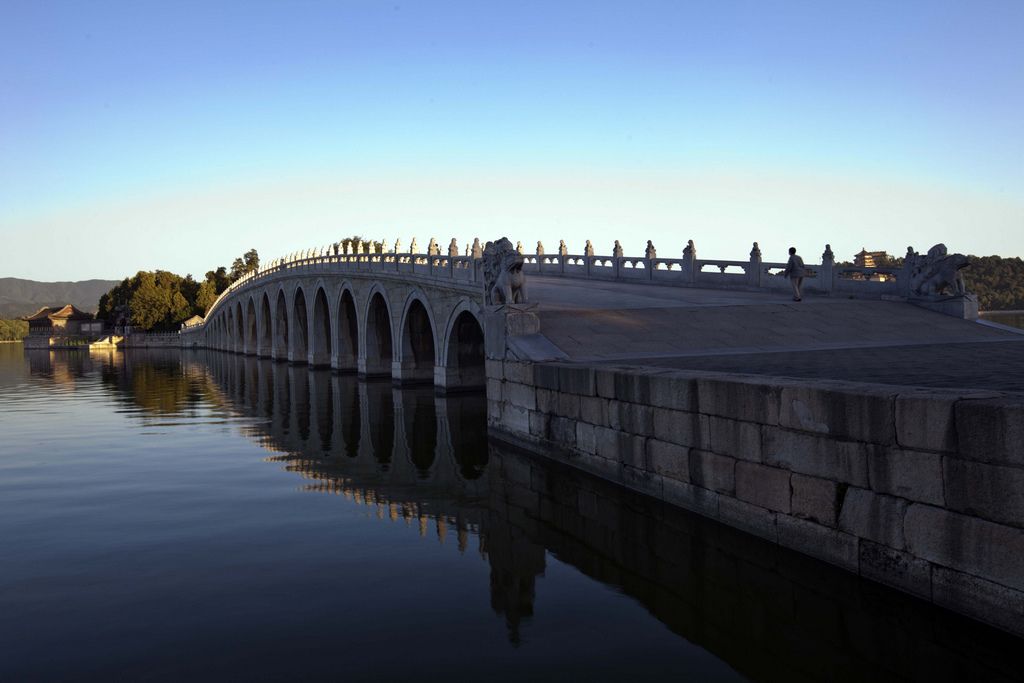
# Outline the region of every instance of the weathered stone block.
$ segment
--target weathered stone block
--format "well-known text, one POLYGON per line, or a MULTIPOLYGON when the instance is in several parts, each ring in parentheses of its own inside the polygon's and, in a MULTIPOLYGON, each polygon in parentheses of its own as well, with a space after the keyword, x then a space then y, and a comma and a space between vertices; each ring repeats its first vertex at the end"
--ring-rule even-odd
POLYGON ((865 444, 822 437, 775 427, 766 427, 762 430, 763 440, 763 459, 765 464, 785 468, 800 473, 819 477, 867 488, 869 483, 867 457, 870 450, 865 444))
POLYGON ((1017 634, 1024 632, 1024 592, 954 570, 939 566, 932 566, 932 599, 937 604, 1017 634))
POLYGON ((944 457, 942 461, 944 474, 946 507, 952 510, 1017 527, 1024 527, 1024 469, 962 460, 956 457, 944 457))
POLYGON ((806 476, 793 473, 791 480, 792 493, 791 504, 791 514, 801 518, 808 519, 830 527, 836 527, 839 504, 839 485, 835 482, 830 480, 806 476))
POLYGON ((576 447, 576 421, 568 418, 557 416, 551 416, 549 422, 549 432, 551 440, 562 447, 570 449, 576 447))
POLYGON ((580 405, 580 396, 576 394, 567 393, 559 391, 555 396, 556 402, 554 408, 554 412, 560 416, 566 417, 574 419, 579 419, 581 414, 580 405))
POLYGON ((943 486, 942 457, 935 453, 890 448, 883 451, 878 451, 869 455, 869 472, 870 488, 877 492, 897 496, 911 500, 939 505, 943 504, 943 486))
POLYGON ((720 496, 719 501, 719 520, 730 526, 773 542, 777 542, 776 514, 762 507, 750 503, 725 496, 720 496))
POLYGON ((534 385, 538 388, 547 389, 555 391, 559 390, 559 369, 557 365, 546 363, 534 364, 534 385))
POLYGON ((914 503, 907 511, 904 522, 907 550, 917 556, 935 563, 1019 590, 1024 590, 1024 535, 1019 529, 960 514, 924 504, 914 503))
POLYGON ((597 443, 597 455, 610 460, 641 469, 646 469, 646 456, 645 437, 638 436, 612 429, 599 428, 595 428, 597 443))
POLYGON ((509 361, 505 360, 503 364, 503 376, 506 381, 529 385, 533 385, 534 382, 533 373, 534 364, 527 362, 509 361))
POLYGON ((615 383, 617 374, 624 371, 626 369, 612 366, 599 366, 595 368, 595 383, 597 391, 597 395, 603 398, 612 399, 616 399, 615 383))
POLYGON ((558 403, 558 392, 546 389, 535 389, 536 410, 550 414, 556 413, 558 403))
POLYGON ((929 600, 931 599, 931 565, 927 561, 916 558, 909 554, 862 538, 860 542, 860 574, 866 578, 888 585, 929 600))
POLYGON ((735 489, 735 459, 725 456, 692 448, 689 455, 690 481, 699 486, 722 493, 734 494, 735 489))
POLYGON ((779 543, 784 546, 830 563, 856 573, 859 569, 859 542, 856 536, 822 526, 813 522, 779 514, 776 519, 779 543))
POLYGON ((696 378, 699 412, 743 421, 774 425, 779 422, 779 408, 782 390, 782 386, 766 381, 758 381, 743 377, 722 374, 718 376, 705 376, 696 378))
POLYGON ((559 391, 585 396, 596 396, 596 381, 594 368, 586 366, 559 364, 558 369, 559 391))
POLYGON ((707 418, 708 434, 708 450, 739 459, 755 462, 760 462, 762 458, 761 424, 740 421, 719 417, 711 416, 707 418))
POLYGON ((537 405, 535 389, 531 386, 517 383, 506 382, 503 387, 503 395, 505 400, 516 406, 530 410, 537 410, 537 405))
POLYGON ((576 446, 579 450, 592 455, 597 453, 597 443, 596 430, 594 426, 585 422, 576 422, 576 446))
POLYGON ((653 409, 649 406, 618 401, 609 401, 608 409, 610 425, 615 429, 639 435, 650 435, 654 433, 653 409))
POLYGON ((709 439, 708 416, 659 408, 653 408, 653 437, 683 446, 701 448, 708 451, 709 439))
POLYGON ((919 392, 900 393, 895 399, 895 419, 897 443, 906 448, 948 452, 955 452, 957 447, 954 408, 957 401, 957 396, 948 392, 919 392))
POLYGON ((663 477, 663 495, 666 502, 676 505, 713 519, 717 519, 720 494, 698 486, 669 478, 663 477))
MULTIPOLYGON (((648 471, 623 464, 621 468, 619 483, 626 487, 646 494, 660 497, 662 494, 663 478, 648 471)), ((616 511, 620 508, 616 507, 616 511)))
POLYGON ((488 417, 489 423, 494 424, 500 422, 503 404, 501 400, 492 398, 487 398, 488 412, 488 417))
POLYGON ((674 480, 689 482, 689 448, 651 438, 647 440, 647 455, 649 468, 655 473, 674 480))
POLYGON ((591 424, 601 426, 612 426, 609 417, 609 400, 607 399, 595 396, 585 396, 580 398, 580 414, 582 420, 591 424))
POLYGON ((697 384, 694 376, 678 372, 654 375, 649 378, 650 405, 657 407, 690 412, 697 412, 697 384))
POLYGON ((500 360, 496 360, 488 358, 485 361, 485 371, 487 379, 495 379, 500 381, 503 377, 503 362, 500 360))
POLYGON ((501 401, 503 400, 503 384, 501 380, 488 378, 486 382, 486 389, 487 397, 492 400, 501 401))
POLYGON ((907 501, 890 496, 881 495, 864 489, 849 488, 843 501, 839 519, 839 528, 858 537, 868 539, 895 549, 904 549, 903 521, 908 505, 907 501))
POLYGON ((1017 465, 1024 465, 1024 400, 1015 399, 963 400, 957 403, 955 410, 959 454, 963 457, 983 462, 1017 465))
POLYGON ((598 455, 590 455, 577 451, 579 455, 578 459, 573 462, 573 465, 597 477, 610 481, 617 482, 619 478, 622 465, 616 460, 609 459, 598 455))
POLYGON ((530 434, 541 438, 547 438, 550 418, 548 414, 536 411, 530 411, 529 415, 530 425, 530 434))
POLYGON ((612 374, 611 379, 612 386, 609 388, 607 379, 602 379, 598 388, 599 394, 608 398, 620 401, 645 405, 651 405, 651 378, 673 372, 665 369, 638 367, 617 368, 612 374), (608 396, 604 394, 610 392, 608 396))
POLYGON ((525 408, 513 405, 507 402, 502 404, 501 413, 501 419, 502 427, 510 431, 526 434, 530 434, 530 427, 529 410, 525 408))
POLYGON ((791 508, 791 487, 790 483, 791 473, 787 470, 775 468, 748 462, 738 461, 735 468, 735 488, 737 498, 767 509, 789 514, 791 508))
POLYGON ((779 425, 796 430, 824 434, 843 439, 886 445, 895 443, 894 404, 896 389, 874 389, 863 385, 826 387, 819 385, 790 386, 782 389, 779 425))
POLYGON ((641 470, 647 469, 647 437, 623 432, 618 432, 618 461, 625 465, 641 470))

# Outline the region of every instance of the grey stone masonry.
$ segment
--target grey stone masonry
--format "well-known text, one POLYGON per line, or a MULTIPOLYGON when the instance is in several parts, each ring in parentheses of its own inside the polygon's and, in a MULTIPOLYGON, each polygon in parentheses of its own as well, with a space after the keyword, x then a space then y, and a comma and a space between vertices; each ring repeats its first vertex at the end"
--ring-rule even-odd
POLYGON ((497 437, 694 512, 1024 636, 1024 484, 1024 397, 1011 394, 910 388, 667 369, 488 360, 489 425, 497 437))

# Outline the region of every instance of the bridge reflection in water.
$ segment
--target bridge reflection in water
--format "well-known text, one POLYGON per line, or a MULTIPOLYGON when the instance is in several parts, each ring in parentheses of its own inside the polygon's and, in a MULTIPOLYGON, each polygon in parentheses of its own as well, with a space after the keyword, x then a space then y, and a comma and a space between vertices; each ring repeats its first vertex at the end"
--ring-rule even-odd
POLYGON ((479 396, 436 397, 431 389, 397 389, 388 382, 375 382, 224 353, 134 353, 133 363, 48 353, 29 355, 32 372, 70 383, 88 366, 99 364, 105 380, 121 396, 143 407, 147 415, 174 414, 202 398, 229 413, 252 418, 244 433, 273 454, 266 458, 305 479, 304 490, 341 495, 368 508, 384 523, 418 524, 422 536, 468 548, 476 535, 480 555, 490 564, 490 600, 494 611, 505 619, 510 641, 529 631, 529 617, 546 603, 537 604, 537 587, 550 556, 636 600, 674 633, 710 651, 751 680, 836 680, 1019 681, 1024 662, 1018 639, 806 557, 581 473, 514 452, 486 439, 485 401, 479 396))

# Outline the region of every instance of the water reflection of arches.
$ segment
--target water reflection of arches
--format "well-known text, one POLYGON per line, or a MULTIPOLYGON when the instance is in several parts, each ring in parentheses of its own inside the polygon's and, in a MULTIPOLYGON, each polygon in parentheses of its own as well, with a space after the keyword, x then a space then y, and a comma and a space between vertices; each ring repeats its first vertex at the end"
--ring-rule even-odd
POLYGON ((221 353, 197 354, 176 352, 94 355, 70 352, 35 355, 33 381, 53 382, 66 375, 102 373, 102 385, 144 408, 124 413, 132 420, 182 412, 202 398, 226 415, 264 418, 239 420, 248 436, 275 453, 268 458, 304 480, 304 490, 342 495, 374 512, 382 520, 418 524, 421 532, 445 540, 454 532, 462 550, 471 531, 480 533, 482 552, 490 566, 490 605, 505 618, 512 641, 527 633, 529 617, 552 607, 537 589, 549 561, 563 563, 635 600, 674 633, 717 655, 750 680, 788 680, 795 671, 809 680, 835 679, 837 662, 842 662, 842 678, 852 680, 1015 680, 1024 663, 1018 639, 748 535, 582 473, 490 443, 483 476, 467 477, 465 471, 481 471, 467 460, 483 413, 480 396, 450 396, 434 400, 436 459, 423 479, 410 445, 418 441, 416 402, 432 400, 430 389, 399 390, 384 382, 359 382, 355 378, 221 353), (365 432, 381 412, 388 415, 394 450, 389 468, 379 466, 365 432), (378 402, 364 400, 373 391, 378 402))
POLYGON ((332 463, 343 462, 383 484, 405 487, 432 485, 459 489, 461 495, 483 495, 487 479, 481 476, 486 465, 486 450, 481 443, 474 446, 461 443, 467 439, 486 440, 485 402, 481 394, 438 398, 430 387, 401 390, 386 381, 361 381, 357 377, 275 363, 251 357, 214 355, 210 368, 215 379, 236 404, 247 413, 270 419, 251 428, 278 450, 306 457, 325 458, 332 463))

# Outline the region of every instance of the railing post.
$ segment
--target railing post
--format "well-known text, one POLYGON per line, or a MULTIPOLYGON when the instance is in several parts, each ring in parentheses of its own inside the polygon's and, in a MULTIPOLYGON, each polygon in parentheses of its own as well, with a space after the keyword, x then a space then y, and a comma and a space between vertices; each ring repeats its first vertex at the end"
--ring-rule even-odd
POLYGON ((754 242, 750 255, 750 263, 747 274, 748 284, 753 287, 761 287, 762 261, 762 255, 757 242, 754 242))
POLYGON ((819 281, 822 288, 825 292, 832 293, 834 286, 834 266, 835 260, 830 244, 826 244, 825 250, 822 255, 822 263, 819 272, 819 281))
POLYGON ((683 281, 691 285, 695 283, 696 279, 696 250, 693 240, 689 240, 682 254, 682 259, 683 281))

